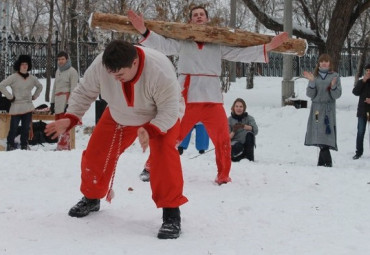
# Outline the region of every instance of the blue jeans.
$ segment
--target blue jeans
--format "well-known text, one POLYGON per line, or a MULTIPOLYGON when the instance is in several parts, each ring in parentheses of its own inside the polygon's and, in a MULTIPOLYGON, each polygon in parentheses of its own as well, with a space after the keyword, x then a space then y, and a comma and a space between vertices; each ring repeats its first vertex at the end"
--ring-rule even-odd
POLYGON ((366 117, 358 117, 357 133, 356 144, 356 155, 360 155, 360 157, 363 153, 363 145, 364 137, 366 129, 367 119, 366 117))
POLYGON ((194 128, 195 128, 196 132, 196 138, 195 136, 196 141, 195 142, 197 151, 198 150, 208 150, 209 146, 209 137, 205 128, 203 124, 197 124, 187 135, 179 146, 184 148, 185 150, 187 149, 191 138, 191 134, 194 128))
POLYGON ((14 142, 15 138, 17 135, 17 131, 19 124, 20 120, 22 122, 21 125, 21 146, 26 146, 28 145, 28 141, 30 126, 32 119, 32 112, 27 113, 19 115, 13 115, 11 116, 10 127, 9 132, 7 138, 7 144, 13 146, 14 148, 14 142))

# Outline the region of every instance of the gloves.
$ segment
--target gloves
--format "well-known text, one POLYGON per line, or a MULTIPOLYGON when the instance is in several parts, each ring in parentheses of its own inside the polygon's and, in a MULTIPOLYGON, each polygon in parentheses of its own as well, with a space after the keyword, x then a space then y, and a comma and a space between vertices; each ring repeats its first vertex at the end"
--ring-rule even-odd
POLYGON ((51 103, 50 106, 50 113, 53 114, 55 113, 55 103, 51 103))
POLYGON ((235 133, 237 130, 242 129, 244 128, 244 124, 240 123, 236 123, 236 125, 235 123, 232 129, 233 132, 235 133))

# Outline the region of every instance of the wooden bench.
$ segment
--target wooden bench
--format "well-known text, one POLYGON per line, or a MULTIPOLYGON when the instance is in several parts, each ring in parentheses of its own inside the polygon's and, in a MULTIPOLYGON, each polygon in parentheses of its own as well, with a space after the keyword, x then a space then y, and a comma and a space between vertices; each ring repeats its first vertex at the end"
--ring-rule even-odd
MULTIPOLYGON (((7 138, 10 126, 10 121, 11 117, 12 116, 7 113, 0 113, 0 140, 4 141, 0 143, 0 151, 5 151, 6 149, 6 138, 7 138), (5 141, 5 146, 4 147, 4 143, 5 141)), ((34 113, 32 116, 32 121, 42 120, 43 121, 54 121, 55 119, 55 115, 45 114, 40 114, 34 113)), ((75 149, 75 128, 74 128, 70 130, 70 143, 71 149, 75 149)))

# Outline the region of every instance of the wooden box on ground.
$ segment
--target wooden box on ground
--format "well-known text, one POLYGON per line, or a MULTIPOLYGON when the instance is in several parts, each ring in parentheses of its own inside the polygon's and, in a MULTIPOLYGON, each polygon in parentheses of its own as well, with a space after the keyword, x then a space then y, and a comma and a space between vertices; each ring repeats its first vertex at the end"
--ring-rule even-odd
MULTIPOLYGON (((0 151, 5 151, 6 149, 6 139, 9 131, 11 115, 7 113, 0 113, 0 140, 2 141, 0 144, 0 151)), ((54 121, 55 119, 55 115, 43 114, 33 114, 32 117, 32 121, 42 120, 43 121, 54 121)), ((75 128, 74 128, 70 130, 70 143, 71 149, 75 149, 75 128)))

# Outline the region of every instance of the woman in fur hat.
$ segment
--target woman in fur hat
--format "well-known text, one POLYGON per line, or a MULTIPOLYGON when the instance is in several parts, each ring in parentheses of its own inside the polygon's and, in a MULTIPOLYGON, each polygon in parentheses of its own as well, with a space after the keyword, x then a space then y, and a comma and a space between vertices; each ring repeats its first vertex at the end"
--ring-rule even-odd
POLYGON ((31 58, 29 55, 20 55, 14 65, 15 73, 11 75, 0 83, 0 90, 11 102, 9 113, 11 117, 10 127, 7 139, 7 151, 16 149, 14 141, 17 133, 19 122, 21 122, 21 149, 26 150, 28 146, 28 139, 31 121, 32 121, 32 111, 35 109, 32 101, 36 99, 40 94, 42 90, 42 85, 35 76, 28 74, 32 67, 31 58), (11 94, 8 90, 7 87, 11 87, 11 94), (34 93, 32 92, 33 88, 37 88, 34 93))

